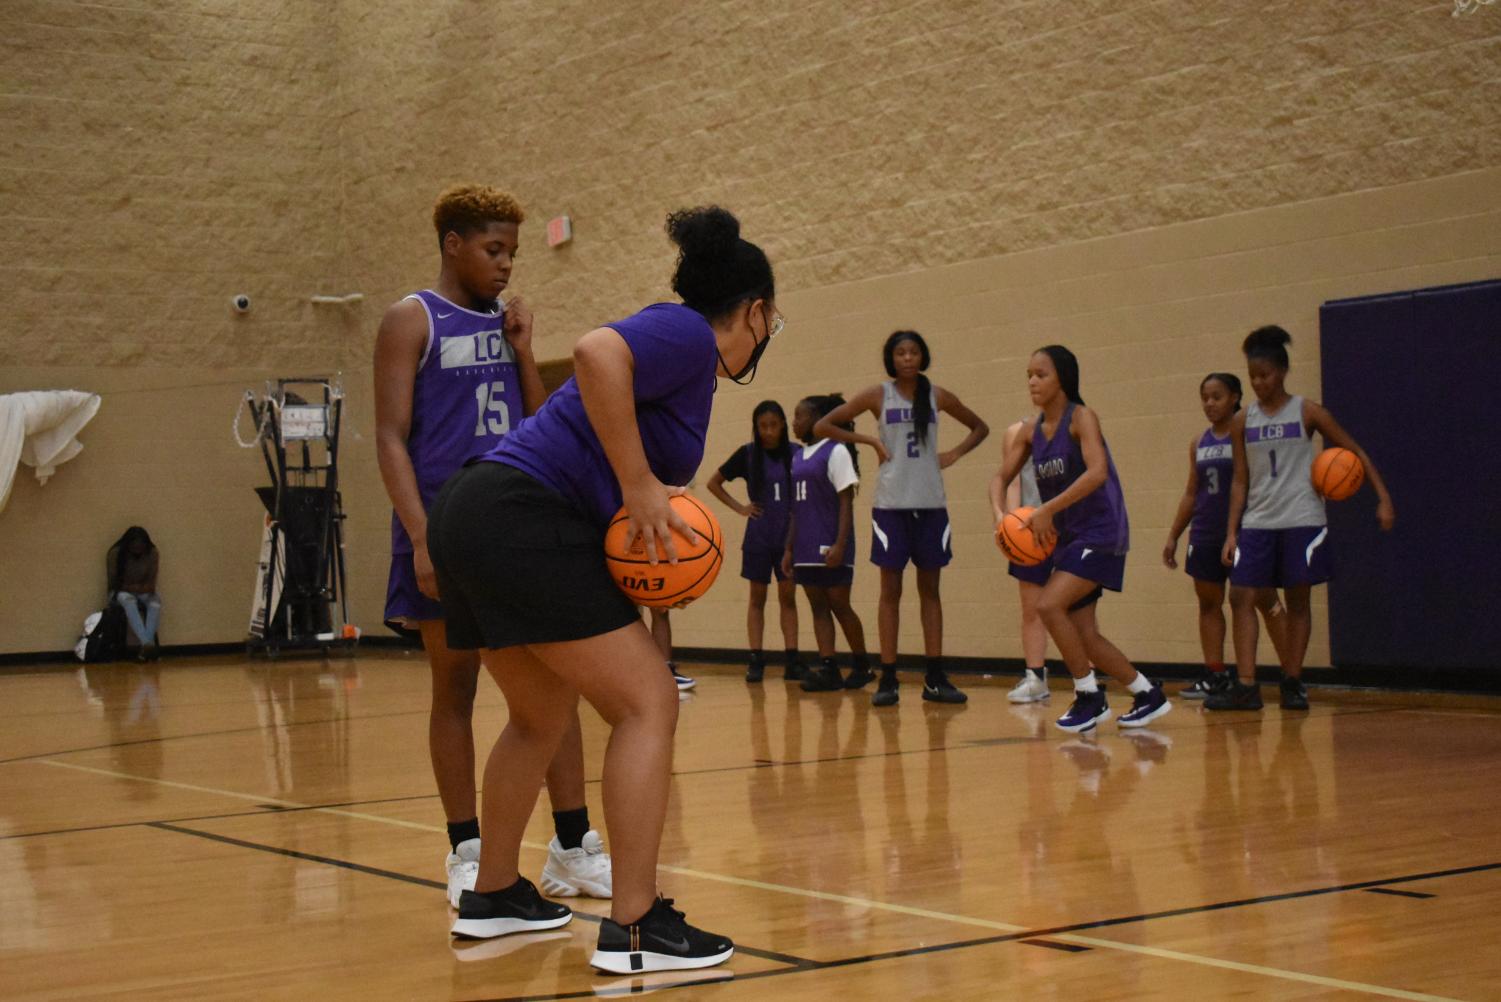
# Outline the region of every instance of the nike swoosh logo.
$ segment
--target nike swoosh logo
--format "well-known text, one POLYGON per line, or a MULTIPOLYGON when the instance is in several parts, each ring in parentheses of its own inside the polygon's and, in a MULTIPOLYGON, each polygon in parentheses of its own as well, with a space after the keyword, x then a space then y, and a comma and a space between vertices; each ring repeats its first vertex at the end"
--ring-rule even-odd
POLYGON ((446 314, 442 313, 436 313, 436 317, 439 319, 445 319, 453 315, 452 312, 446 314))
POLYGON ((1081 555, 1081 559, 1087 559, 1092 551, 1090 548, 1084 548, 1081 555))
POLYGON ((661 943, 680 953, 686 953, 689 948, 689 944, 685 936, 679 941, 670 940, 665 937, 658 935, 657 938, 661 943))

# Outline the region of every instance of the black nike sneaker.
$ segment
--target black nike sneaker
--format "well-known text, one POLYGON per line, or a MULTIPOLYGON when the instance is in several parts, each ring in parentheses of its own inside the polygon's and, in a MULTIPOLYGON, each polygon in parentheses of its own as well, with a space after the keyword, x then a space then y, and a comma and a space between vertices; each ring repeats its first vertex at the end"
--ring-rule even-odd
POLYGON ((687 970, 711 967, 725 962, 733 955, 734 947, 729 938, 701 930, 686 923, 684 913, 673 908, 673 899, 658 897, 650 910, 635 923, 623 926, 608 918, 602 921, 596 949, 590 962, 595 969, 618 974, 631 974, 656 971, 687 970))
POLYGON ((502 891, 480 893, 465 889, 459 897, 458 916, 451 928, 451 934, 457 937, 480 939, 552 929, 565 925, 571 921, 574 913, 567 907, 542 898, 534 885, 526 878, 519 878, 516 884, 502 891))

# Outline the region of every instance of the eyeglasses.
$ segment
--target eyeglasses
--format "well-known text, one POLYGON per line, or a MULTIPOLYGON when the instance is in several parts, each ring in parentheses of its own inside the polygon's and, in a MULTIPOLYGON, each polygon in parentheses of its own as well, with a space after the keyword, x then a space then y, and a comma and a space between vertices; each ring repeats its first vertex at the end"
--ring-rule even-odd
POLYGON ((786 324, 786 319, 784 315, 779 312, 770 320, 768 327, 768 340, 773 339, 784 331, 786 324))

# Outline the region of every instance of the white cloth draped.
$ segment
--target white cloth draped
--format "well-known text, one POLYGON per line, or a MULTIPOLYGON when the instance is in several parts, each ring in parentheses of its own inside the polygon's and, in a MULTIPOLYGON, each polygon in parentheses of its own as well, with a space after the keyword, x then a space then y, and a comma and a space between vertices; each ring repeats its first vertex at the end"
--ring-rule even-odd
POLYGON ((83 448, 75 436, 97 414, 101 401, 100 395, 74 390, 58 390, 0 394, 0 513, 6 507, 20 462, 34 467, 37 480, 44 485, 58 466, 75 457, 83 448))

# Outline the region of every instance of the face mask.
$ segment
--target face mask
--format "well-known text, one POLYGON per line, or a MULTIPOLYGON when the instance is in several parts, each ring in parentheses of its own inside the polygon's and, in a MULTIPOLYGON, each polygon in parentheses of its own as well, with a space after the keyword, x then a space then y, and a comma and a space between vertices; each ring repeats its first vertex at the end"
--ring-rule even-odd
MULTIPOLYGON (((742 369, 728 377, 738 385, 749 385, 754 379, 756 369, 760 359, 772 341, 781 331, 785 325, 784 318, 780 314, 769 324, 767 337, 757 342, 751 354, 742 369)), ((721 365, 728 371, 721 354, 719 357, 721 365)))

